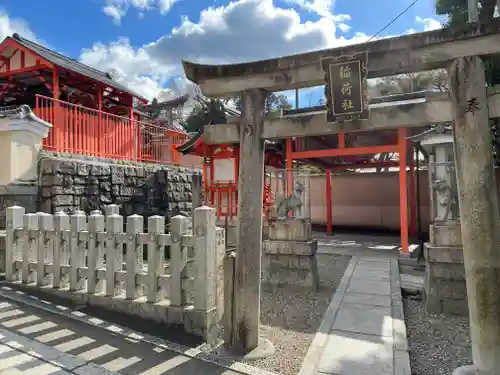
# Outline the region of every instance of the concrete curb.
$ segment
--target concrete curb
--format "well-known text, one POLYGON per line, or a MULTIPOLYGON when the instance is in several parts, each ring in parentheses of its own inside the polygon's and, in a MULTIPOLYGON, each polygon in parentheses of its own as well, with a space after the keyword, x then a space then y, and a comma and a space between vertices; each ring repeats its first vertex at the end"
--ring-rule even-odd
POLYGON ((403 375, 411 375, 411 370, 408 349, 407 331, 404 316, 404 312, 401 289, 401 281, 399 269, 399 263, 397 259, 395 260, 391 260, 390 269, 391 308, 391 312, 393 324, 392 332, 393 340, 393 360, 394 358, 393 368, 394 374, 403 375))

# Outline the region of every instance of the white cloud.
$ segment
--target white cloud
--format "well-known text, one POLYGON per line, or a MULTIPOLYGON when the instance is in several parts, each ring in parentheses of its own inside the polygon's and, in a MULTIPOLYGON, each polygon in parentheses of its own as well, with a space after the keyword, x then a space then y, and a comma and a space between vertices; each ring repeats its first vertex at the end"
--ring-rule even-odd
POLYGON ((348 25, 344 23, 338 23, 337 26, 342 32, 346 32, 352 28, 348 25))
MULTIPOLYGON (((297 11, 276 6, 272 0, 234 0, 225 6, 211 7, 202 11, 197 24, 186 17, 165 36, 144 46, 134 49, 126 39, 107 45, 99 43, 81 53, 81 61, 99 69, 107 71, 114 69, 118 72, 121 80, 139 93, 150 99, 160 93, 167 95, 162 89, 167 83, 169 76, 176 76, 176 87, 173 91, 178 93, 193 92, 194 88, 184 77, 179 61, 184 60, 216 64, 249 61, 282 56, 332 47, 364 42, 370 37, 363 33, 356 33, 349 39, 336 35, 337 28, 344 32, 350 27, 345 23, 351 19, 348 15, 334 15, 331 0, 292 0, 300 7, 316 13, 320 17, 315 21, 303 21, 297 11)), ((153 0, 141 0, 136 5, 145 6, 153 0)), ((167 91, 168 95, 172 95, 172 91, 167 91)))
POLYGON ((444 26, 438 21, 434 19, 430 18, 422 18, 417 16, 415 20, 417 24, 422 24, 424 28, 424 31, 428 31, 440 29, 444 26))
POLYGON ((0 41, 13 34, 18 33, 22 36, 28 39, 36 41, 37 39, 34 33, 30 29, 28 24, 22 20, 9 17, 7 13, 0 8, 0 41))
POLYGON ((350 20, 350 16, 345 14, 339 14, 337 15, 333 13, 333 8, 335 3, 334 0, 289 0, 289 3, 297 5, 301 8, 308 11, 316 14, 321 17, 330 18, 337 22, 341 22, 345 21, 350 20))
POLYGON ((162 88, 162 84, 172 75, 174 70, 172 66, 165 66, 161 65, 147 54, 144 49, 140 48, 136 50, 131 46, 128 39, 123 38, 116 42, 106 45, 101 43, 97 43, 91 48, 83 50, 80 56, 80 60, 84 63, 103 71, 113 71, 117 80, 127 85, 133 90, 142 95, 148 98, 154 97, 162 88))
MULTIPOLYGON (((276 6, 272 0, 233 0, 225 6, 211 7, 202 11, 198 23, 184 17, 177 26, 164 36, 143 46, 132 46, 129 40, 124 38, 109 44, 96 43, 91 47, 81 51, 80 61, 104 71, 113 71, 120 81, 149 100, 158 95, 165 99, 179 94, 190 93, 194 98, 196 87, 184 78, 180 62, 184 59, 198 62, 218 64, 257 60, 364 42, 371 36, 356 31, 350 39, 337 34, 337 30, 344 32, 349 29, 350 15, 335 15, 331 0, 288 0, 303 10, 307 10, 318 15, 317 21, 304 21, 297 10, 276 6)), ((154 6, 165 11, 177 0, 107 0, 110 15, 119 21, 131 6, 137 9, 139 15, 154 6)), ((29 28, 21 21, 11 21, 4 13, 0 13, 0 35, 17 31, 30 37, 23 28, 29 32, 29 28)), ((437 28, 438 21, 416 17, 416 23, 423 25, 424 29, 437 28)))
MULTIPOLYGON (((260 59, 280 56, 365 41, 368 37, 363 34, 356 34, 353 39, 336 38, 336 28, 347 30, 345 22, 351 18, 347 15, 333 15, 330 0, 303 0, 299 5, 319 15, 318 21, 302 21, 298 12, 292 9, 286 9, 275 6, 272 0, 234 0, 225 6, 211 7, 200 12, 200 21, 196 24, 187 18, 183 18, 178 26, 165 36, 135 50, 125 38, 107 45, 98 42, 92 47, 83 51, 80 57, 83 62, 105 71, 115 70, 122 81, 141 94, 149 98, 156 96, 161 91, 169 76, 181 76, 177 80, 177 91, 184 92, 191 89, 189 83, 180 84, 184 79, 180 63, 182 59, 211 63, 227 63, 260 59)), ((120 20, 132 2, 136 8, 145 10, 157 0, 108 0, 108 5, 118 7, 115 17, 120 20)), ((162 0, 166 9, 176 0, 162 0)))
POLYGON ((109 16, 113 19, 115 23, 120 24, 122 18, 126 15, 130 8, 134 8, 139 11, 139 15, 143 15, 145 11, 152 9, 159 9, 161 14, 166 14, 171 8, 178 0, 107 0, 103 9, 104 13, 109 16))

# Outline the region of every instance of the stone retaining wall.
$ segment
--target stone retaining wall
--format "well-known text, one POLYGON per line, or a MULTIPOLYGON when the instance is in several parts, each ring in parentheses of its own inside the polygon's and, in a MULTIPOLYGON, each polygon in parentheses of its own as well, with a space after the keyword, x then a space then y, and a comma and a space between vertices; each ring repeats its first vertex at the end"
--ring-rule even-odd
POLYGON ((88 157, 67 157, 51 154, 43 154, 40 158, 39 175, 40 194, 38 210, 53 213, 61 210, 70 213, 78 209, 88 212, 98 209, 104 212, 104 207, 109 204, 118 204, 122 215, 138 214, 143 216, 160 215, 170 217, 179 214, 191 216, 193 201, 192 185, 194 175, 197 182, 201 180, 201 171, 197 170, 161 165, 138 163, 119 164, 115 161, 88 157))

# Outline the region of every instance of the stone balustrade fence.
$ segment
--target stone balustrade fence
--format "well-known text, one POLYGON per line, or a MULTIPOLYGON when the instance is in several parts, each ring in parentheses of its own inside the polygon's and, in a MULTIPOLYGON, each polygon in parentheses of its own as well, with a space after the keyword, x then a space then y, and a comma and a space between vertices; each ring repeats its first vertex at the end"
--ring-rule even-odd
POLYGON ((87 216, 79 210, 70 216, 61 211, 53 215, 46 213, 26 213, 23 207, 15 206, 7 208, 7 220, 5 266, 6 281, 28 288, 34 288, 89 305, 93 305, 169 324, 183 324, 187 332, 201 336, 209 342, 217 336, 223 312, 223 261, 225 250, 223 229, 215 227, 215 209, 208 207, 195 208, 192 225, 190 219, 183 216, 176 216, 171 219, 169 226, 170 233, 165 233, 165 219, 162 215, 148 217, 146 231, 143 216, 133 215, 126 217, 126 227, 124 231, 124 218, 118 214, 118 206, 112 205, 106 207, 106 216, 96 210, 87 216), (167 245, 170 249, 170 260, 165 259, 167 245), (147 261, 143 261, 146 249, 147 261))

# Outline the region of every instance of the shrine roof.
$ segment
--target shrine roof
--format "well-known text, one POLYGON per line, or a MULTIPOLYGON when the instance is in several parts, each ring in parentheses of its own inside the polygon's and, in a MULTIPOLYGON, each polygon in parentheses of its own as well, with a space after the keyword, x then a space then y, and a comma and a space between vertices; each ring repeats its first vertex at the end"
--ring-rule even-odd
POLYGON ((65 56, 48 48, 22 37, 19 34, 15 33, 11 37, 7 37, 2 44, 6 41, 10 40, 15 42, 51 63, 62 68, 84 76, 96 81, 103 83, 108 86, 122 92, 130 94, 134 97, 142 100, 146 100, 145 98, 130 89, 124 85, 119 83, 111 77, 109 73, 103 72, 80 62, 74 59, 65 56))
POLYGON ((178 146, 177 147, 177 151, 178 151, 184 154, 188 154, 192 152, 196 147, 201 145, 204 144, 203 141, 203 129, 198 130, 189 140, 182 144, 178 146))
POLYGON ((453 134, 452 126, 443 125, 442 123, 438 125, 430 128, 420 133, 407 138, 407 139, 412 141, 416 143, 426 141, 434 137, 439 136, 452 136, 453 134))
POLYGON ((34 121, 51 129, 52 125, 51 124, 41 119, 36 116, 28 105, 22 105, 20 106, 16 106, 0 107, 0 119, 4 118, 11 119, 25 119, 29 120, 34 121))

